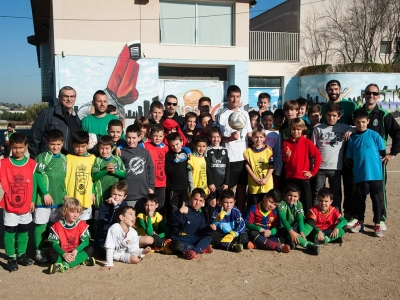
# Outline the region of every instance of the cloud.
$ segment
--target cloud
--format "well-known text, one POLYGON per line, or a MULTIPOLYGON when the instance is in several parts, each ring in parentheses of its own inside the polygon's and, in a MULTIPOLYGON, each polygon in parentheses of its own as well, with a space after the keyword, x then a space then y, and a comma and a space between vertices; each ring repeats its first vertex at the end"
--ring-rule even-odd
POLYGON ((85 73, 87 75, 91 75, 102 76, 103 74, 92 70, 88 68, 84 68, 86 69, 83 69, 83 73, 85 73))
POLYGON ((85 57, 82 61, 84 64, 90 67, 97 67, 98 65, 98 63, 94 61, 93 60, 93 59, 89 57, 85 57))
POLYGON ((271 90, 270 95, 272 96, 279 97, 280 95, 280 89, 273 89, 275 90, 271 90))
POLYGON ((154 66, 155 67, 149 67, 144 69, 143 71, 143 68, 140 72, 146 75, 157 74, 158 70, 158 67, 154 66))
POLYGON ((72 74, 70 70, 71 69, 65 68, 61 68, 59 72, 62 74, 64 74, 64 75, 66 79, 71 79, 76 77, 73 75, 72 74))

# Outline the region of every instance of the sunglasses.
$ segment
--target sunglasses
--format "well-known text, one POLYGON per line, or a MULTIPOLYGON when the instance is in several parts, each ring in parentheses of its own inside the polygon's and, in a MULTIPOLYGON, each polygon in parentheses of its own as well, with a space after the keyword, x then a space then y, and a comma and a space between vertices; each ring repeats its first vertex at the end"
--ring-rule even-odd
POLYGON ((365 94, 369 96, 371 95, 376 96, 380 95, 379 94, 379 92, 377 92, 365 91, 365 94))
POLYGON ((167 105, 170 106, 177 106, 177 103, 175 103, 167 102, 167 105))

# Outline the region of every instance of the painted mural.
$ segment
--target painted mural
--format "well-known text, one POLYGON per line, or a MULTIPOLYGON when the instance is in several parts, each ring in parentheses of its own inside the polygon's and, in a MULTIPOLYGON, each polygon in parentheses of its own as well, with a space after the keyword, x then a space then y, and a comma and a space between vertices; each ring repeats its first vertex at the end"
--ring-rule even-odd
MULTIPOLYGON (((116 106, 120 115, 132 120, 125 124, 132 124, 134 118, 141 116, 149 117, 149 109, 152 101, 158 100, 163 103, 166 95, 171 94, 177 96, 179 105, 177 113, 184 114, 189 111, 197 112, 197 102, 200 97, 206 96, 212 99, 212 114, 214 115, 224 106, 225 94, 228 82, 212 80, 158 80, 158 68, 160 61, 156 59, 139 58, 140 42, 133 42, 123 46, 122 50, 117 57, 66 56, 62 58, 57 56, 56 68, 57 76, 57 90, 66 85, 72 86, 77 92, 76 110, 81 118, 93 112, 91 103, 93 94, 98 90, 104 90, 108 96, 109 104, 116 106)), ((247 97, 243 97, 245 102, 243 106, 247 108, 247 97)), ((247 91, 241 94, 247 95, 247 91)), ((210 64, 212 62, 202 62, 210 64)))
POLYGON ((343 98, 354 102, 359 106, 363 105, 362 95, 366 86, 371 83, 374 83, 378 85, 380 89, 380 98, 378 102, 378 105, 392 113, 396 117, 400 117, 400 74, 388 73, 359 73, 355 74, 351 73, 340 73, 336 74, 316 75, 302 76, 299 81, 300 95, 305 98, 310 102, 326 102, 325 83, 332 79, 340 80, 343 98))
POLYGON ((282 89, 280 88, 249 88, 249 101, 248 99, 249 110, 254 109, 254 110, 258 110, 257 101, 258 103, 258 97, 260 93, 268 93, 271 97, 271 102, 270 109, 271 111, 275 111, 275 109, 283 107, 282 106, 282 89))

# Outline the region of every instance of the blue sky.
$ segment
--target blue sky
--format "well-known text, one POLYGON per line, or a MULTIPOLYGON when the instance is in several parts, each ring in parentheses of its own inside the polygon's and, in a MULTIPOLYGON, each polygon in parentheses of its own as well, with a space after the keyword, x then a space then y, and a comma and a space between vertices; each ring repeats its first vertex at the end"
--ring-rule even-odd
MULTIPOLYGON (((0 50, 0 102, 19 103, 25 105, 40 102, 41 98, 40 71, 37 60, 36 47, 27 43, 27 37, 34 34, 31 8, 29 0, 0 0, 0 36, 2 43, 0 50), (28 17, 27 19, 13 18, 8 18, 3 16, 28 17)), ((284 2, 283 0, 257 0, 257 5, 250 10, 250 16, 253 17, 272 7, 284 2)))

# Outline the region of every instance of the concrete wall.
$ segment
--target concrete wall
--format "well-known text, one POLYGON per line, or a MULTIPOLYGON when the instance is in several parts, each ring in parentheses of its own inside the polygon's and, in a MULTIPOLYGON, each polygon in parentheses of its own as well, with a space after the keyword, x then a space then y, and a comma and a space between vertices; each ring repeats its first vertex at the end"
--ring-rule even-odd
POLYGON ((116 1, 100 0, 70 0, 66 1, 58 0, 53 2, 55 54, 74 55, 99 56, 113 56, 121 50, 121 45, 133 40, 141 42, 142 50, 146 58, 168 59, 221 60, 248 61, 248 47, 249 33, 248 29, 249 9, 248 1, 244 0, 229 2, 234 4, 234 46, 171 45, 160 44, 159 29, 159 2, 154 0, 144 1, 140 4, 140 0, 120 0, 116 1), (89 19, 98 21, 87 21, 89 19))

